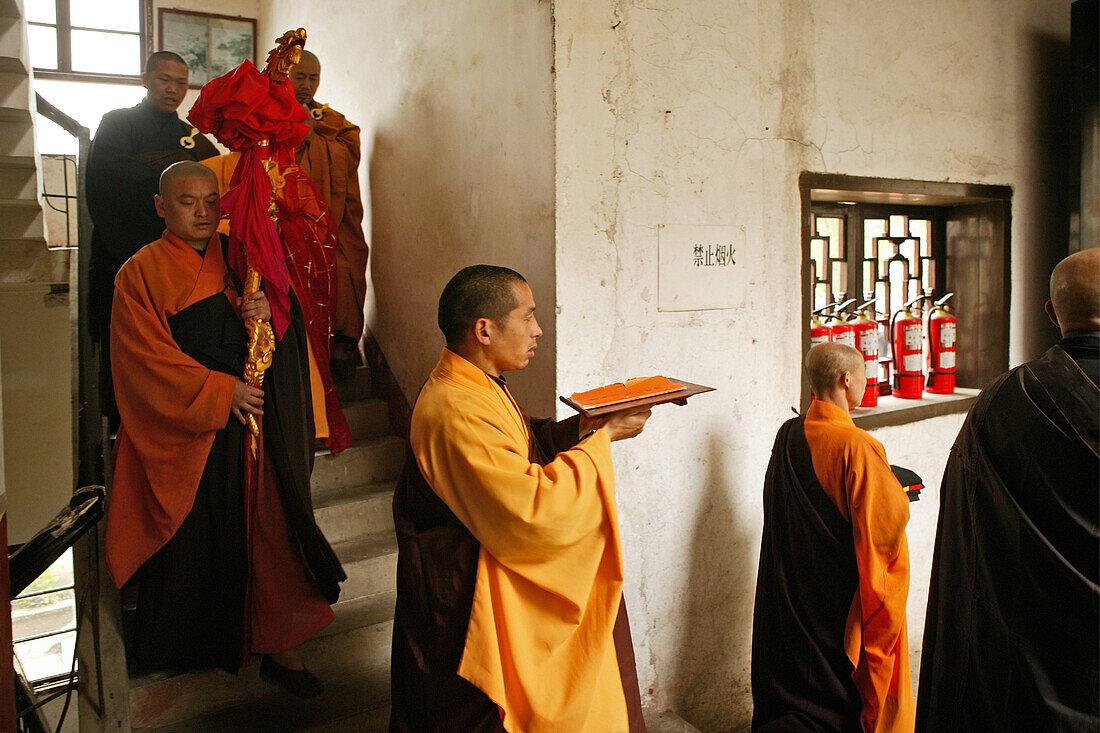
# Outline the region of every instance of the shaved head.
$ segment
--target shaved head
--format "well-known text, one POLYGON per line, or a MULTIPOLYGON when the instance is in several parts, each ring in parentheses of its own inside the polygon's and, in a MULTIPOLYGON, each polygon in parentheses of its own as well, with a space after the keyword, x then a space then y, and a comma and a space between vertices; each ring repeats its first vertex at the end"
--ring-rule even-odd
POLYGON ((216 191, 218 184, 218 177, 211 169, 195 161, 182 161, 173 164, 163 171, 159 180, 159 194, 163 197, 169 197, 176 183, 184 179, 196 178, 208 178, 214 182, 216 191))
POLYGON ((863 355, 853 347, 835 342, 827 342, 815 346, 808 352, 805 362, 805 368, 812 388, 815 394, 824 395, 836 389, 845 373, 860 374, 865 368, 863 355))
POLYGON ((1054 268, 1050 281, 1050 302, 1059 326, 1063 334, 1075 331, 1100 331, 1100 248, 1092 248, 1075 253, 1064 259, 1054 268))
POLYGON ((312 53, 303 49, 299 62, 290 70, 288 77, 295 92, 295 96, 298 102, 305 105, 312 105, 320 81, 321 67, 319 59, 312 53))

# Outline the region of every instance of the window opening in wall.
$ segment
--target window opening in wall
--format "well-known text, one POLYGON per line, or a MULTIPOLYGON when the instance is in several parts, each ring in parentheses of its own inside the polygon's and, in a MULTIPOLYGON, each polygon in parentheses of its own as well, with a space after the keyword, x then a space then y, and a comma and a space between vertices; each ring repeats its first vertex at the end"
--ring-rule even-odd
MULTIPOLYGON (((906 419, 859 423, 869 427, 966 409, 967 402, 947 408, 924 409, 928 404, 970 399, 987 380, 1007 367, 1008 239, 1008 207, 1011 191, 1007 187, 862 178, 806 173, 800 179, 803 207, 804 296, 805 350, 825 339, 847 343, 865 352, 869 382, 864 401, 853 417, 899 411, 913 414, 906 419), (958 304, 960 315, 950 312, 958 304), (896 360, 894 342, 899 341, 896 360)), ((809 388, 804 381, 802 406, 808 406, 809 388)))
POLYGON ((75 589, 72 551, 70 548, 12 602, 12 627, 15 654, 29 681, 37 689, 45 689, 60 680, 67 680, 73 667, 76 633, 75 589))
POLYGON ((100 80, 136 84, 141 71, 142 60, 142 38, 140 0, 27 0, 25 12, 28 23, 28 33, 31 61, 37 78, 100 80))

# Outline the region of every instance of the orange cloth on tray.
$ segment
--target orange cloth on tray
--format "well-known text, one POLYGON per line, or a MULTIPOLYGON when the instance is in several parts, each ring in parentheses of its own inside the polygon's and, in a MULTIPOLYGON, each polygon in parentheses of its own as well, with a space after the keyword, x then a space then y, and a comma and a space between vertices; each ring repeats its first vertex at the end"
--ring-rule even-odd
POLYGON ((660 375, 651 377, 641 377, 629 379, 624 382, 615 383, 583 392, 575 393, 571 396, 572 400, 585 408, 591 409, 633 400, 685 390, 684 386, 673 382, 666 377, 660 375))

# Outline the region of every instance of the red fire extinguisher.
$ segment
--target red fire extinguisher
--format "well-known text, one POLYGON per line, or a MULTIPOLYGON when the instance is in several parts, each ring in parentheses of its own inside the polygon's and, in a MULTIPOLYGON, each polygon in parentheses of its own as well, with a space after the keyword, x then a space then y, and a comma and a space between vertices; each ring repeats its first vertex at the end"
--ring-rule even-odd
POLYGON ((872 299, 856 307, 856 315, 848 323, 854 336, 855 348, 861 352, 865 361, 867 383, 865 392, 860 404, 861 407, 877 406, 879 393, 878 378, 879 325, 875 317, 875 313, 871 306, 876 302, 872 299))
POLYGON ((950 394, 955 391, 956 375, 956 342, 957 320, 945 303, 954 293, 949 293, 936 301, 926 317, 926 329, 929 345, 928 364, 927 391, 939 394, 950 394))
POLYGON ((822 309, 813 311, 811 322, 811 348, 821 343, 827 343, 830 339, 831 333, 831 329, 821 314, 822 309))
POLYGON ((854 332, 851 326, 845 318, 843 311, 853 303, 856 299, 850 299, 841 303, 837 304, 832 314, 834 322, 831 326, 831 331, 830 340, 834 342, 841 343, 855 348, 855 341, 854 332))
POLYGON ((891 320, 892 348, 892 357, 894 377, 892 394, 896 397, 911 399, 920 399, 923 391, 923 361, 922 357, 923 321, 919 311, 914 312, 912 306, 926 298, 921 296, 904 304, 902 308, 895 312, 891 320))

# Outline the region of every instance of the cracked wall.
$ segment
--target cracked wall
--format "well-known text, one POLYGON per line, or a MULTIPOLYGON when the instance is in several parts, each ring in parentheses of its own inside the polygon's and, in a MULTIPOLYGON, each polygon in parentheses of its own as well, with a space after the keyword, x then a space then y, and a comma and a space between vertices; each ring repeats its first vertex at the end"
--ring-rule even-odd
POLYGON ((318 0, 305 3, 274 0, 266 3, 259 34, 261 56, 280 32, 300 25, 308 30, 308 46, 322 61, 322 77, 317 96, 361 127, 362 155, 359 174, 366 212, 364 227, 370 245, 367 322, 411 403, 437 360, 444 341, 436 325, 437 299, 448 279, 462 267, 482 262, 512 267, 527 276, 540 308, 538 317, 545 332, 532 367, 508 380, 531 410, 550 412, 554 399, 554 252, 552 48, 549 2, 502 3, 488 0, 444 4, 425 0, 384 0, 363 4, 318 0))
MULTIPOLYGON (((563 393, 627 377, 659 373, 716 386, 719 392, 694 398, 688 408, 659 407, 642 438, 615 445, 620 512, 627 563, 626 591, 645 702, 672 709, 706 731, 747 729, 750 714, 749 647, 761 518, 761 486, 775 430, 798 402, 800 349, 800 207, 796 180, 802 171, 1012 185, 1012 363, 1032 357, 1056 338, 1041 316, 1045 278, 1064 241, 1057 214, 1057 155, 1050 152, 1052 105, 1044 85, 1068 36, 1069 2, 1054 1, 873 3, 862 0, 780 0, 734 3, 717 0, 555 0, 555 40, 558 383, 563 393), (747 284, 742 308, 674 313, 656 311, 658 224, 728 224, 744 231, 745 247, 737 251, 747 284)), ((910 538, 914 568, 909 610, 911 648, 919 655, 940 475, 962 415, 875 431, 893 461, 914 467, 930 486, 923 501, 913 505, 910 538)))

